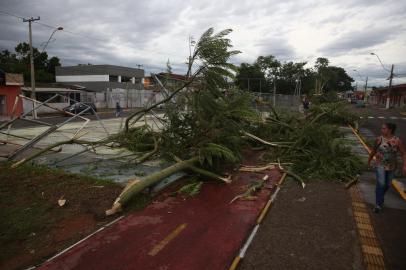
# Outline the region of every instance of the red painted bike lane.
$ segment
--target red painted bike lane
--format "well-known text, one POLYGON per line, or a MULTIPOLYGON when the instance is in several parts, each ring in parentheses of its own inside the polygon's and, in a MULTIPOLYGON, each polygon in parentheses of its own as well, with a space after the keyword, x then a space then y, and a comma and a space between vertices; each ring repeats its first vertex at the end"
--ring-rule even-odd
POLYGON ((167 269, 192 270, 208 269, 212 270, 228 268, 249 234, 266 202, 274 189, 264 188, 257 193, 258 198, 252 201, 244 200, 238 200, 230 204, 231 200, 237 195, 245 192, 251 182, 261 179, 266 173, 270 176, 267 184, 271 186, 279 180, 281 174, 276 170, 270 170, 259 173, 247 173, 239 172, 233 178, 233 182, 228 185, 208 182, 203 185, 200 193, 196 196, 185 200, 179 197, 171 197, 166 194, 159 196, 160 201, 151 204, 143 210, 129 215, 87 239, 61 255, 41 265, 38 269, 71 269, 124 270, 135 269, 139 270, 154 269, 166 270, 167 269))

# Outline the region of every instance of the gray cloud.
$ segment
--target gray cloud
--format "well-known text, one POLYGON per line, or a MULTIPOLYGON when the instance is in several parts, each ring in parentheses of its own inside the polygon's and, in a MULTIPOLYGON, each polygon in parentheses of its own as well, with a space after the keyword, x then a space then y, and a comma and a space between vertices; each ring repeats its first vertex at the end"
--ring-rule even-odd
MULTIPOLYGON (((367 0, 343 0, 339 2, 332 0, 290 0, 284 1, 272 0, 240 1, 222 0, 214 2, 210 0, 192 0, 188 1, 176 0, 167 1, 161 0, 116 1, 106 0, 38 0, 34 1, 14 0, 1 0, 0 10, 23 16, 41 16, 41 22, 54 26, 63 26, 66 31, 55 33, 55 38, 47 47, 48 55, 60 57, 63 65, 74 65, 79 63, 112 64, 131 66, 142 64, 147 72, 165 70, 168 57, 175 72, 184 72, 188 49, 187 39, 190 34, 197 37, 210 26, 218 30, 232 27, 234 31, 230 36, 236 49, 241 50, 242 54, 231 59, 234 63, 254 61, 257 56, 272 54, 282 61, 287 60, 299 61, 322 55, 331 59, 333 64, 348 60, 339 58, 349 53, 355 59, 350 61, 352 66, 368 67, 368 61, 356 54, 367 53, 368 49, 378 49, 393 59, 402 57, 401 50, 406 50, 404 28, 398 25, 406 25, 406 5, 403 1, 367 0), (331 37, 339 37, 329 43, 331 37), (361 31, 348 29, 365 29, 361 31)), ((27 24, 16 18, 0 14, 0 49, 13 49, 19 42, 28 41, 27 24)), ((33 24, 34 45, 38 47, 47 39, 54 29, 38 24, 33 24)), ((378 80, 379 75, 371 72, 378 80)))
POLYGON ((324 54, 335 55, 344 54, 348 53, 354 50, 364 49, 390 41, 391 38, 395 36, 396 33, 390 28, 381 28, 377 29, 369 28, 370 29, 359 30, 345 33, 325 46, 319 50, 324 54))
POLYGON ((289 60, 295 58, 295 50, 284 37, 270 37, 270 38, 266 38, 255 44, 255 46, 259 47, 260 49, 260 55, 273 55, 278 59, 283 61, 284 60, 289 60))

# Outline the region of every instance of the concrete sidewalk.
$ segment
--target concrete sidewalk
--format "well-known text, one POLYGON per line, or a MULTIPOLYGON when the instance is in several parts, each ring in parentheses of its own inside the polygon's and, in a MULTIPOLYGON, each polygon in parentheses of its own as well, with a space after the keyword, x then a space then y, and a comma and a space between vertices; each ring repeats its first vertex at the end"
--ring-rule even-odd
MULTIPOLYGON (((375 173, 372 171, 366 171, 362 173, 359 185, 359 188, 362 193, 365 200, 369 205, 370 216, 371 216, 374 226, 376 232, 382 247, 386 261, 387 269, 391 269, 395 270, 402 269, 406 269, 406 260, 404 251, 406 250, 406 203, 396 191, 391 186, 385 196, 385 205, 383 211, 378 214, 372 213, 372 210, 375 203, 375 188, 376 182, 375 173)), ((366 128, 361 128, 360 131, 364 138, 370 139, 376 137, 378 129, 372 131, 366 128)), ((406 179, 399 174, 398 173, 396 179, 406 184, 406 179)), ((364 148, 364 154, 367 152, 364 148)))
POLYGON ((305 270, 311 269, 316 270, 328 269, 333 270, 363 270, 362 254, 351 210, 351 199, 349 193, 341 183, 325 182, 312 182, 307 184, 304 190, 295 183, 291 181, 286 183, 282 188, 274 206, 264 222, 238 270, 282 270, 286 269, 305 270))

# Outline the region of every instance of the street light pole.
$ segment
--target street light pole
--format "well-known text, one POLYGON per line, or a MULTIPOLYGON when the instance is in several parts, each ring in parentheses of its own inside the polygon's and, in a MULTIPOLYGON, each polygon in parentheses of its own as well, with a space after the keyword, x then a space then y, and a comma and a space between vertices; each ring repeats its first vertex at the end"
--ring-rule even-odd
POLYGON ((390 107, 390 99, 392 87, 393 72, 394 66, 392 63, 391 68, 389 80, 389 84, 387 96, 386 105, 386 109, 389 109, 390 107))
POLYGON ((273 107, 276 107, 276 76, 274 76, 274 83, 273 87, 274 85, 273 89, 274 87, 273 92, 273 107))
POLYGON ((367 98, 367 92, 368 80, 368 76, 366 76, 365 86, 364 93, 364 101, 366 104, 367 98))
MULTIPOLYGON (((29 24, 29 39, 30 55, 30 59, 31 79, 31 90, 32 88, 31 97, 32 99, 36 99, 35 94, 35 78, 34 63, 34 59, 32 43, 32 22, 35 21, 40 20, 40 17, 34 18, 32 17, 28 19, 23 19, 23 22, 28 22, 29 24)), ((36 118, 37 118, 36 110, 33 110, 33 117, 36 118)), ((35 103, 33 101, 33 108, 35 107, 35 103)))
POLYGON ((59 27, 55 29, 54 30, 45 44, 42 50, 42 52, 44 52, 47 46, 52 38, 56 31, 62 31, 63 29, 63 27, 59 27))
MULTIPOLYGON (((385 108, 388 109, 390 108, 390 99, 392 87, 392 80, 394 75, 393 70, 394 70, 394 66, 392 63, 391 67, 389 79, 389 85, 387 95, 386 104, 385 108)), ((385 71, 389 71, 383 64, 381 60, 377 54, 372 52, 369 54, 376 56, 382 67, 385 71)))

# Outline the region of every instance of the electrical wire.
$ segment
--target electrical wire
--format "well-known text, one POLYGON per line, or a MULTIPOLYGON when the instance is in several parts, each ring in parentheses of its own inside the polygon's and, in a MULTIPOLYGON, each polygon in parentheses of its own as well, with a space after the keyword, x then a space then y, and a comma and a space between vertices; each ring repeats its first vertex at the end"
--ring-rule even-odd
MULTIPOLYGON (((97 38, 83 34, 78 33, 64 29, 62 30, 60 30, 60 31, 85 38, 90 40, 94 40, 104 42, 108 41, 108 39, 103 39, 97 38)), ((143 52, 148 52, 154 54, 162 55, 169 56, 167 55, 178 57, 180 56, 174 53, 163 53, 155 51, 149 51, 144 49, 143 52)), ((58 27, 42 22, 38 21, 33 21, 33 23, 52 29, 57 29, 58 27)), ((19 19, 24 20, 24 17, 11 13, 6 11, 0 10, 0 14, 2 14, 14 17, 19 19)))
MULTIPOLYGON (((64 30, 59 30, 71 34, 83 37, 88 39, 100 41, 107 41, 102 39, 101 39, 85 35, 71 31, 63 29, 64 30)), ((51 29, 57 29, 58 27, 45 23, 37 21, 32 22, 51 29)), ((0 10, 0 13, 3 14, 7 15, 23 20, 24 18, 24 17, 14 14, 4 11, 0 10)))
POLYGON ((392 72, 390 70, 385 67, 380 58, 377 54, 373 53, 373 55, 375 55, 378 59, 383 69, 387 71, 388 72, 392 72))
POLYGON ((23 17, 16 15, 5 11, 1 11, 0 9, 0 13, 14 17, 21 19, 25 19, 23 17))

